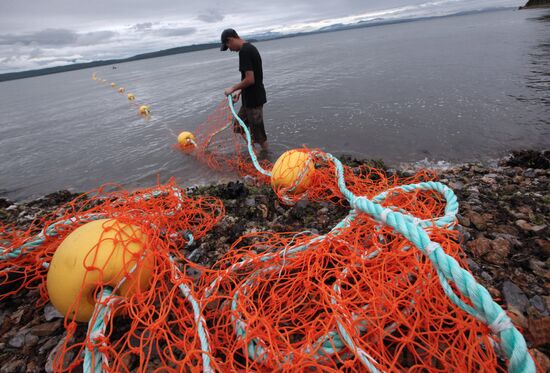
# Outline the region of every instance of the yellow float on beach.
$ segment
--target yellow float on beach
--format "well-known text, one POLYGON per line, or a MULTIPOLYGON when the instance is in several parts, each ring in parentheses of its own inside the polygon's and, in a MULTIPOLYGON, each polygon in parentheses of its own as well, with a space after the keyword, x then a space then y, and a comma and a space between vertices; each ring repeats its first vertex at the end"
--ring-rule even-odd
POLYGON ((143 115, 149 115, 150 113, 150 107, 146 105, 143 105, 139 107, 139 113, 143 115))
POLYGON ((118 88, 118 92, 122 94, 123 92, 124 94, 125 90, 123 87, 119 87, 121 88, 118 88))
POLYGON ((134 94, 130 93, 128 93, 127 96, 128 100, 132 101, 136 99, 135 98, 134 94))
POLYGON ((195 137, 191 132, 183 131, 178 136, 177 140, 180 146, 185 147, 194 146, 195 137))
POLYGON ((127 296, 135 292, 139 289, 144 290, 148 288, 154 263, 154 255, 145 253, 147 238, 139 227, 133 225, 122 223, 115 219, 102 219, 87 223, 75 230, 65 238, 53 255, 47 274, 47 289, 51 302, 58 311, 72 319, 84 322, 91 318, 98 294, 98 289, 102 286, 113 288, 118 296, 127 296), (121 280, 125 280, 119 288, 121 280))
POLYGON ((291 194, 299 194, 303 192, 310 186, 315 169, 313 160, 309 152, 299 149, 290 150, 282 154, 275 163, 272 170, 271 183, 274 190, 276 192, 282 189, 291 194))

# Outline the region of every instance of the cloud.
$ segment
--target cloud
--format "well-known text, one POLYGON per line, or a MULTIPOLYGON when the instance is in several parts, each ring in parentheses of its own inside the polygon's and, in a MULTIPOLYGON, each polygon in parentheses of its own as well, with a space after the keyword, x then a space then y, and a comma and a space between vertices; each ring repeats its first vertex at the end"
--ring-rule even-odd
POLYGON ((21 44, 26 45, 35 44, 51 46, 66 45, 75 43, 77 41, 78 37, 77 33, 73 31, 65 29, 46 29, 38 32, 23 34, 8 34, 0 35, 0 44, 8 45, 17 44, 21 44))
POLYGON ((209 9, 202 13, 200 14, 195 18, 203 22, 208 23, 215 23, 223 21, 225 17, 216 9, 209 9))
POLYGON ((100 31, 78 34, 77 45, 93 45, 107 42, 108 41, 117 35, 117 33, 113 31, 106 30, 104 31, 100 31))
POLYGON ((88 45, 101 43, 106 41, 116 35, 116 33, 112 31, 99 31, 84 33, 78 33, 74 31, 65 29, 46 29, 34 33, 18 34, 8 34, 0 35, 0 45, 32 45, 49 47, 54 46, 81 45, 88 45))
POLYGON ((191 35, 197 31, 197 29, 193 27, 177 27, 175 28, 165 28, 157 30, 155 31, 158 35, 166 37, 183 36, 191 35))
POLYGON ((142 23, 139 23, 132 26, 131 28, 137 31, 140 31, 149 30, 152 28, 153 24, 152 22, 146 22, 142 23))
POLYGON ((157 0, 152 7, 144 0, 99 0, 92 2, 76 2, 72 0, 52 0, 37 2, 31 8, 28 1, 14 0, 0 0, 0 73, 68 63, 127 57, 138 54, 185 45, 217 41, 222 28, 233 27, 246 37, 287 34, 329 28, 335 24, 354 24, 382 19, 395 19, 450 14, 454 12, 498 6, 517 5, 518 0, 486 0, 480 4, 479 0, 374 0, 367 2, 352 0, 331 1, 327 0, 308 1, 304 0, 275 0, 258 7, 255 0, 240 0, 238 5, 232 0, 221 2, 217 0, 188 0, 184 2, 175 2, 171 0, 157 0))

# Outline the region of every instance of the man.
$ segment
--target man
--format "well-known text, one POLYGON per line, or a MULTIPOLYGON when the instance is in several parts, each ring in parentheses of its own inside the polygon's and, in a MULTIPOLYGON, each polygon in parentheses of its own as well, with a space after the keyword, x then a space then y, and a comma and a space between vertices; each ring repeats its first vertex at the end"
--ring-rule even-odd
MULTIPOLYGON (((232 95, 235 103, 242 95, 242 105, 238 115, 248 127, 250 131, 253 143, 260 144, 264 152, 268 150, 267 137, 265 131, 263 117, 263 105, 267 102, 265 89, 263 83, 263 74, 261 57, 255 46, 239 37, 238 33, 233 29, 225 29, 221 35, 221 51, 230 50, 234 52, 239 52, 239 69, 241 73, 241 81, 233 86, 225 89, 224 92, 225 96, 232 95)), ((243 134, 243 130, 236 120, 234 123, 234 132, 243 134)))

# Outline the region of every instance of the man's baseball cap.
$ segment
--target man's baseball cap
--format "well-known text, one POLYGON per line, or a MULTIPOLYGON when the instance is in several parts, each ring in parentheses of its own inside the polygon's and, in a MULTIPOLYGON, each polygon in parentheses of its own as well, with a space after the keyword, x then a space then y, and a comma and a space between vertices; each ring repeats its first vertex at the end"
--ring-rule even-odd
POLYGON ((221 45, 220 50, 223 51, 227 50, 228 48, 228 46, 226 44, 227 41, 229 37, 239 38, 238 34, 237 33, 234 29, 229 28, 224 30, 221 35, 221 45))

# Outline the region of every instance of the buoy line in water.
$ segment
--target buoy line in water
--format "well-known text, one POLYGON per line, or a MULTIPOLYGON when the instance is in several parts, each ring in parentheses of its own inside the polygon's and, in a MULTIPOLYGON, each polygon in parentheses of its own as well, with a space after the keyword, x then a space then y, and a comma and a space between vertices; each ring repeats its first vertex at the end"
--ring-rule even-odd
MULTIPOLYGON (((141 105, 136 102, 136 96, 132 93, 127 93, 126 96, 128 100, 131 104, 137 108, 138 114, 144 117, 149 117, 151 114, 151 109, 149 105, 141 105)), ((116 83, 112 82, 110 83, 105 79, 98 77, 95 71, 92 75, 92 80, 97 81, 98 83, 107 85, 117 90, 118 93, 123 94, 127 91, 124 87, 118 87, 116 83)))

